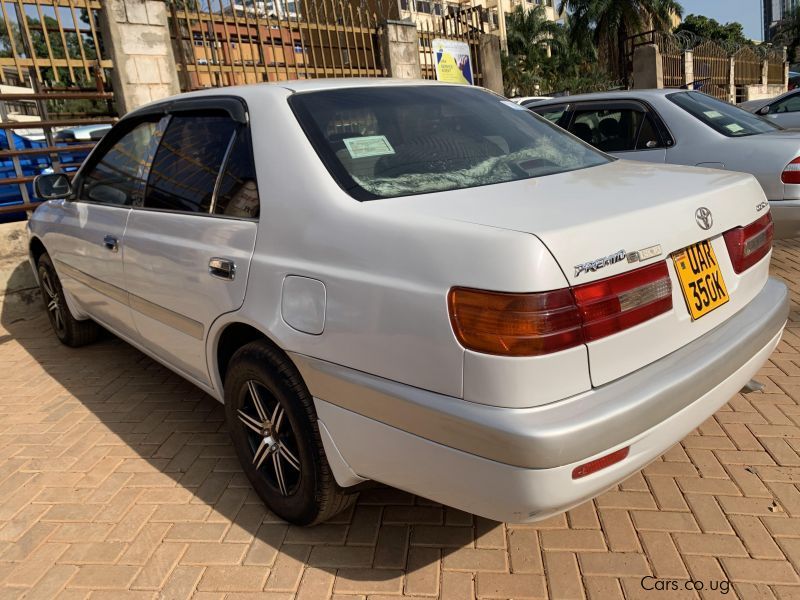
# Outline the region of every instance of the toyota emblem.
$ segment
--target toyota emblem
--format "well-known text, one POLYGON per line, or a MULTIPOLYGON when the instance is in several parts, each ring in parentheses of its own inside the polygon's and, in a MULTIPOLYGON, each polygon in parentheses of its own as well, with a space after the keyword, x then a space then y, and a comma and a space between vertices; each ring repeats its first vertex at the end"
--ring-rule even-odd
POLYGON ((713 225, 713 219, 711 211, 705 207, 701 207, 696 210, 695 215, 696 221, 699 227, 704 230, 709 230, 713 225))

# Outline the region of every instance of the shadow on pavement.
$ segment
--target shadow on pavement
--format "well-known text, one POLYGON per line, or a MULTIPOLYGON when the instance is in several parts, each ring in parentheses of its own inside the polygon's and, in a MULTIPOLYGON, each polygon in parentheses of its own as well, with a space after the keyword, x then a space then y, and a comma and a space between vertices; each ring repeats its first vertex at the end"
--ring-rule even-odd
MULTIPOLYGON (((139 504, 159 504, 156 515, 175 514, 174 523, 165 540, 251 543, 243 563, 274 568, 277 554, 333 572, 352 580, 380 582, 419 570, 461 547, 491 544, 505 548, 505 535, 502 525, 382 485, 361 492, 357 504, 328 522, 308 529, 287 525, 267 511, 243 474, 226 431, 223 406, 187 382, 109 333, 90 346, 74 349, 61 345, 53 334, 38 294, 3 304, 0 316, 0 366, 36 362, 25 371, 35 376, 19 399, 8 399, 15 409, 26 410, 22 396, 37 395, 37 405, 30 409, 49 413, 43 420, 52 426, 18 443, 46 445, 45 454, 53 458, 77 456, 84 470, 74 489, 64 491, 78 503, 100 502, 108 510, 126 492, 139 504), (97 461, 88 468, 86 460, 97 461)), ((64 460, 66 472, 76 466, 64 460)))

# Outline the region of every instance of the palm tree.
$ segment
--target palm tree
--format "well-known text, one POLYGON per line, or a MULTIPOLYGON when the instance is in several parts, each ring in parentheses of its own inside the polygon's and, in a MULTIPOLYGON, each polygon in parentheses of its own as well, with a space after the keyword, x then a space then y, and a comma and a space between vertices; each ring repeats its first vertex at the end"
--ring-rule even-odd
POLYGON ((543 6, 537 6, 527 11, 521 6, 516 6, 514 10, 506 15, 507 52, 502 55, 504 78, 507 88, 526 94, 532 94, 541 83, 544 75, 543 67, 552 51, 553 45, 563 38, 560 27, 557 23, 547 20, 543 6))
POLYGON ((773 38, 773 41, 786 46, 789 63, 797 62, 797 51, 800 46, 800 7, 796 7, 788 13, 777 25, 776 32, 773 38))
POLYGON ((573 28, 574 42, 579 42, 581 37, 591 33, 598 50, 599 60, 607 65, 610 71, 621 79, 625 74, 625 42, 628 37, 648 30, 667 31, 671 28, 673 15, 682 16, 683 8, 677 0, 561 0, 559 11, 569 10, 576 26, 573 28))

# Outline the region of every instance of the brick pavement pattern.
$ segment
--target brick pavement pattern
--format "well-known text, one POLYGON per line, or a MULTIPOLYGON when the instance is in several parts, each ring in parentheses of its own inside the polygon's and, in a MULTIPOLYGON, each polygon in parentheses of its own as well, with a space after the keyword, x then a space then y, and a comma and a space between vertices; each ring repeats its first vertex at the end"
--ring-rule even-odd
MULTIPOLYGON (((356 506, 330 522, 314 528, 296 528, 280 522, 263 507, 240 470, 225 430, 222 406, 127 345, 111 337, 79 351, 60 346, 39 308, 27 319, 0 318, 0 598, 150 598, 381 599, 390 597, 521 598, 800 598, 800 326, 796 303, 783 341, 761 373, 764 392, 738 396, 663 457, 601 497, 543 523, 520 526, 495 523, 393 489, 379 488, 362 493, 356 506), (641 577, 676 581, 680 591, 644 591, 641 577), (729 594, 708 590, 713 582, 731 581, 729 594), (684 590, 687 579, 704 583, 703 593, 684 590)), ((773 273, 789 282, 798 301, 800 290, 800 243, 780 243, 773 258, 773 273)))

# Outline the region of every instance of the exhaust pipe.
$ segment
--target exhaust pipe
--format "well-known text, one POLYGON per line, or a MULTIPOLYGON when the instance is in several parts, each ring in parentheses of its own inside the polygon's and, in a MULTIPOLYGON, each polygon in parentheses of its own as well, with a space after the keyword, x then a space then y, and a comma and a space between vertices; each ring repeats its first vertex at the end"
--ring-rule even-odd
POLYGON ((758 392, 763 391, 765 385, 759 382, 752 378, 740 391, 740 393, 747 394, 745 393, 758 392))

